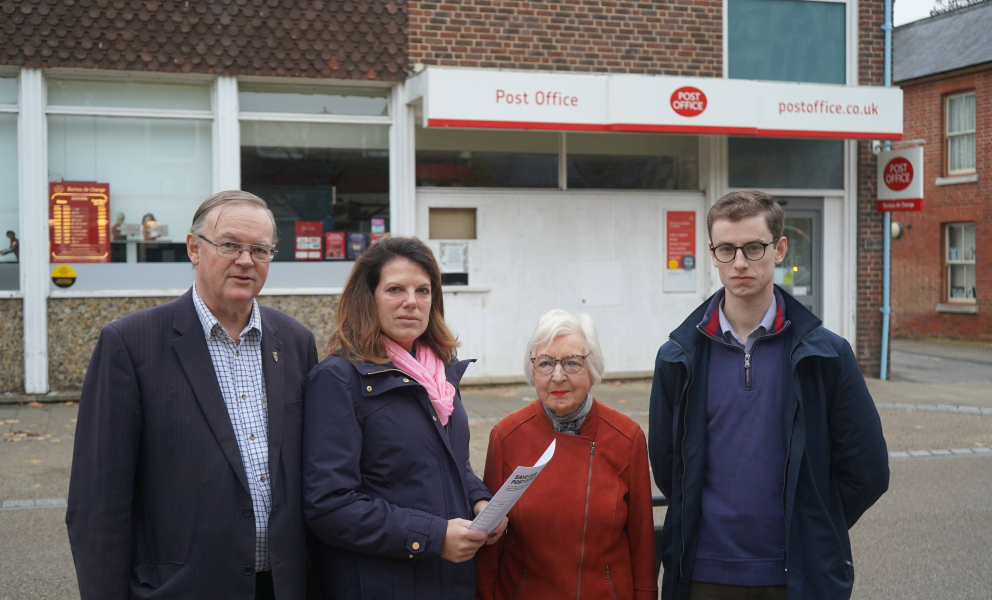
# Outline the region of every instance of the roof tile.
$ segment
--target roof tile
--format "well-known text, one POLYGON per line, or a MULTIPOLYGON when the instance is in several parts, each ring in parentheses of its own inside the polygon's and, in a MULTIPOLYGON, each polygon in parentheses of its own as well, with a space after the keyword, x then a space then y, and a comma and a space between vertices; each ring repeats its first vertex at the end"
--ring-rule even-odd
POLYGON ((0 64, 40 67, 75 67, 123 70, 214 73, 230 75, 277 75, 290 73, 296 76, 365 79, 395 81, 403 78, 407 60, 408 17, 405 3, 394 0, 314 0, 305 4, 295 0, 214 0, 210 2, 178 2, 171 0, 0 0, 1 28, 8 40, 0 46, 0 64))

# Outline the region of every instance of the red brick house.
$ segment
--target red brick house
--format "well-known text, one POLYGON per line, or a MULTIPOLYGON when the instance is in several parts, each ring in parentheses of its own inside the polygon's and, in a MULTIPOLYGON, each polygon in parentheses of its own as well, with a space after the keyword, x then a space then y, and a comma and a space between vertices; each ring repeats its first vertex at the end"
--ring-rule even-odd
POLYGON ((904 226, 906 233, 892 244, 892 336, 907 338, 940 337, 992 341, 992 170, 992 19, 992 3, 984 3, 899 27, 894 32, 893 80, 904 90, 904 139, 925 139, 924 211, 894 214, 894 220, 904 226))

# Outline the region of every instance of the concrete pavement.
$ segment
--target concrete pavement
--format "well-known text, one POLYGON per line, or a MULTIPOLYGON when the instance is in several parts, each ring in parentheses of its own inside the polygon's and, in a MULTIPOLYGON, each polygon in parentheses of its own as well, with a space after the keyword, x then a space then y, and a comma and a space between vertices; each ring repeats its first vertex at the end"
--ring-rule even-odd
MULTIPOLYGON (((857 576, 854 597, 860 600, 923 598, 988 599, 987 581, 992 568, 992 462, 992 385, 980 383, 927 383, 867 381, 877 404, 890 452, 907 452, 905 460, 893 460, 890 492, 851 530, 857 576), (948 451, 955 448, 988 451, 988 455, 957 456, 948 451), (922 452, 923 458, 910 458, 908 453, 925 451, 948 452, 945 458, 922 452)), ((0 405, 0 473, 0 536, 0 600, 28 598, 76 598, 73 569, 64 526, 64 508, 17 508, 17 501, 66 498, 77 406, 52 403, 40 407, 0 405)), ((472 430, 471 455, 476 471, 482 472, 489 431, 500 419, 534 399, 534 389, 524 386, 464 387, 463 397, 472 430)), ((597 399, 625 413, 647 428, 650 381, 606 382, 594 390, 597 399)), ((660 523, 665 509, 656 509, 656 521, 660 523)))

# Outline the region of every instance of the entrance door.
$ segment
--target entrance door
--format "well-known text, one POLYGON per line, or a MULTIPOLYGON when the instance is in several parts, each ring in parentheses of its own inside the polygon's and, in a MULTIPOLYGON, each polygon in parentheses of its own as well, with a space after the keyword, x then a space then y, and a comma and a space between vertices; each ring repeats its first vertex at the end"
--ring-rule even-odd
POLYGON ((822 223, 823 199, 793 198, 778 199, 786 212, 785 235, 789 243, 787 255, 782 264, 776 268, 775 282, 782 286, 816 315, 822 317, 823 290, 822 265, 823 244, 822 223))

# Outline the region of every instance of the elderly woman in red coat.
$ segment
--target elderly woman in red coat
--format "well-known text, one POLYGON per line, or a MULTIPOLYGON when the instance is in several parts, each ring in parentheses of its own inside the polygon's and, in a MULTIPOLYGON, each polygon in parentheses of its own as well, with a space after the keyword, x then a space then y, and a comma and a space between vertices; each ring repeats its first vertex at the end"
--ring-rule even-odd
POLYGON ((556 441, 555 455, 509 514, 509 528, 496 544, 484 547, 478 554, 478 600, 574 599, 639 600, 658 598, 651 494, 646 443, 641 427, 629 417, 594 400, 590 389, 601 381, 604 363, 594 324, 588 315, 575 316, 556 309, 542 316, 527 346, 524 366, 528 382, 535 386, 538 400, 504 418, 491 432, 484 477, 488 489, 497 490, 518 465, 533 465, 552 441, 556 441))

